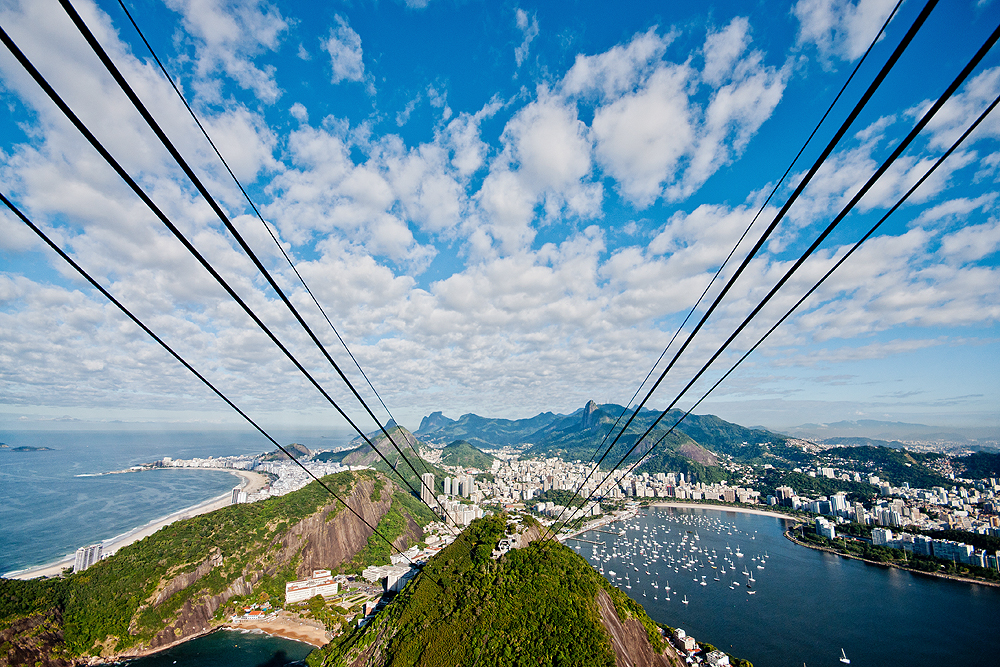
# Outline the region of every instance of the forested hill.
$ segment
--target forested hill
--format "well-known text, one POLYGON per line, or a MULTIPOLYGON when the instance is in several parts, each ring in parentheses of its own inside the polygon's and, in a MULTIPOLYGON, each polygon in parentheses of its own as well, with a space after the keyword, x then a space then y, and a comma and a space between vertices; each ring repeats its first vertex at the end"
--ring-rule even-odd
POLYGON ((556 541, 533 541, 494 560, 490 554, 508 530, 505 514, 477 520, 451 545, 432 559, 405 589, 366 626, 340 636, 308 657, 310 667, 358 667, 378 664, 387 667, 474 665, 482 667, 517 665, 560 665, 586 667, 613 667, 619 665, 678 666, 684 665, 662 639, 659 629, 639 605, 610 584, 574 552, 556 541))
MULTIPOLYGON (((109 659, 139 655, 188 638, 222 622, 240 604, 266 596, 280 604, 284 601, 285 583, 308 575, 314 568, 357 573, 366 565, 389 563, 389 547, 315 481, 299 491, 255 503, 234 505, 175 523, 97 563, 86 570, 61 579, 19 581, 0 578, 0 665, 62 665, 86 663, 91 656, 109 659)), ((436 518, 416 500, 374 470, 330 474, 323 480, 401 549, 424 538, 420 527, 436 518)))
POLYGON ((489 471, 495 458, 483 452, 466 441, 458 440, 447 445, 441 452, 440 464, 489 471))
POLYGON ((429 471, 435 475, 435 495, 443 493, 443 480, 449 473, 418 456, 417 438, 409 430, 392 424, 387 430, 391 440, 380 431, 367 434, 374 448, 357 436, 351 443, 354 448, 333 452, 322 452, 315 455, 312 460, 341 462, 345 465, 370 466, 383 473, 405 488, 408 484, 417 494, 421 485, 419 475, 429 471), (400 476, 405 479, 405 483, 401 482, 400 476))

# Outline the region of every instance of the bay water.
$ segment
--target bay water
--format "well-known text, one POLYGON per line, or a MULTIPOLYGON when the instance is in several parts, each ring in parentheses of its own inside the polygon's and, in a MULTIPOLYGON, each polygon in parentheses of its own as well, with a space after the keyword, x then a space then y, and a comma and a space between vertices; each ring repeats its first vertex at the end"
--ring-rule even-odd
MULTIPOLYGON (((4 491, 4 502, 0 504, 0 574, 47 564, 74 553, 77 548, 109 539, 155 520, 221 495, 239 484, 240 480, 228 471, 199 469, 174 469, 110 475, 97 475, 170 456, 183 459, 236 455, 268 451, 274 447, 257 433, 245 431, 93 430, 0 430, 0 441, 8 446, 0 451, 0 486, 4 491), (48 447, 49 451, 12 451, 19 447, 48 447)), ((312 449, 329 449, 347 442, 343 435, 307 431, 280 434, 279 443, 299 442, 312 449)))
POLYGON ((129 667, 281 667, 291 664, 303 664, 305 657, 314 649, 311 645, 255 632, 220 630, 153 655, 129 661, 129 667))
POLYGON ((652 618, 762 667, 839 667, 842 649, 855 667, 903 664, 913 667, 936 667, 943 664, 994 664, 1000 652, 1000 634, 993 629, 1000 610, 1000 588, 946 580, 873 565, 796 545, 783 536, 788 520, 722 510, 651 507, 633 519, 579 535, 601 545, 570 541, 566 543, 603 571, 606 578, 644 606, 652 618))

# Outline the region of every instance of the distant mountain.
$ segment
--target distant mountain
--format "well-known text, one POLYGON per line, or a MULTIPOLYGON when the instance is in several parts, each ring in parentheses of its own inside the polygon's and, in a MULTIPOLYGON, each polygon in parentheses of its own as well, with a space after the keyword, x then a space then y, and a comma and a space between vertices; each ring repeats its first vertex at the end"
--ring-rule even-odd
MULTIPOLYGON (((481 448, 527 445, 522 456, 558 457, 567 460, 591 460, 599 446, 608 444, 605 439, 625 410, 622 405, 589 403, 566 416, 547 412, 523 420, 491 419, 469 413, 454 421, 437 412, 423 419, 417 434, 424 442, 463 440, 481 448)), ((651 472, 670 471, 685 472, 701 482, 726 478, 718 466, 718 454, 730 455, 741 461, 760 461, 769 456, 792 458, 801 455, 801 451, 787 446, 786 437, 761 429, 749 429, 711 415, 690 415, 670 435, 664 435, 683 413, 675 409, 664 418, 628 460, 633 461, 646 451, 647 446, 663 438, 661 444, 640 470, 651 472)), ((606 468, 619 460, 660 415, 658 411, 642 409, 605 457, 606 468)), ((632 411, 620 419, 619 428, 625 424, 632 411)))
MULTIPOLYGON (((359 667, 365 665, 442 667, 456 665, 556 665, 682 667, 685 663, 663 639, 657 626, 640 605, 611 585, 580 556, 557 541, 532 541, 493 560, 491 554, 508 529, 504 514, 476 520, 456 541, 430 560, 394 600, 365 626, 349 630, 309 656, 312 667, 359 667)), ((527 529, 521 539, 531 539, 527 533, 539 534, 537 524, 527 529)))
POLYGON ((823 441, 836 437, 859 437, 890 441, 894 440, 936 442, 944 445, 997 447, 1000 442, 1000 427, 945 427, 913 423, 873 420, 846 420, 824 424, 809 423, 783 429, 782 432, 797 437, 823 441))
POLYGON ((895 440, 891 441, 875 439, 864 437, 833 437, 822 439, 822 444, 843 447, 849 447, 868 446, 883 447, 895 449, 903 449, 907 446, 903 443, 895 440))
POLYGON ((481 449, 487 449, 530 442, 527 438, 561 416, 550 412, 545 412, 528 419, 515 420, 481 417, 472 413, 461 416, 457 421, 443 416, 439 411, 423 419, 416 434, 425 442, 443 444, 457 440, 464 440, 481 449))
MULTIPOLYGON (((306 446, 296 443, 288 445, 284 448, 296 458, 302 458, 309 457, 312 453, 306 446)), ((289 460, 289 456, 280 450, 276 450, 260 458, 264 461, 276 461, 289 460)))
POLYGON ((444 465, 457 466, 482 470, 489 472, 495 457, 485 453, 464 440, 456 440, 441 450, 440 463, 444 465))

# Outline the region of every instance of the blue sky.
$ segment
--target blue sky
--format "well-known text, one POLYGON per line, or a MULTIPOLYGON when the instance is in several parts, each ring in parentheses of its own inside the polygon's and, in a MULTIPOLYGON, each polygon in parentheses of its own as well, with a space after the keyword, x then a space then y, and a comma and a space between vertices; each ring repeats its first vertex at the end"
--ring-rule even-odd
MULTIPOLYGON (((803 0, 791 3, 505 3, 434 0, 311 3, 129 0, 126 4, 398 420, 412 427, 431 411, 513 417, 574 410, 588 400, 628 401, 896 4, 885 1, 803 0)), ((865 418, 953 425, 1000 424, 998 331, 1000 222, 996 216, 1000 123, 993 116, 835 276, 698 410, 746 424, 777 426, 865 418)), ((2 188, 42 227, 163 337, 265 426, 343 429, 343 423, 80 137, 5 51, 0 66, 5 115, 0 125, 2 188)), ((0 425, 32 427, 61 420, 226 424, 238 418, 43 247, 12 215, 0 214, 0 425)), ((960 1, 937 7, 885 83, 651 400, 662 408, 874 170, 1000 22, 997 3, 960 1)), ((110 79, 55 0, 5 4, 0 23, 89 127, 354 416, 362 412, 110 79)), ((73 2, 117 64, 341 363, 352 364, 158 70, 116 1, 73 2)), ((916 142, 680 406, 688 406, 884 212, 1000 91, 1000 51, 990 54, 916 142)), ((828 120, 735 255, 739 261, 822 149, 924 5, 906 1, 828 120)))

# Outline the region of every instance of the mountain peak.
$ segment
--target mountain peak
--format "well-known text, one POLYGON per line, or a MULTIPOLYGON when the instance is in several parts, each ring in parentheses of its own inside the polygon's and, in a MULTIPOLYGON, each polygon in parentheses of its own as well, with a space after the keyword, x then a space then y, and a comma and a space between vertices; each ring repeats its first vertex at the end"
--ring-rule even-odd
POLYGON ((598 418, 596 414, 599 410, 598 404, 594 400, 590 400, 586 405, 583 412, 582 419, 583 427, 587 429, 591 428, 598 422, 598 418))
POLYGON ((436 431, 450 424, 455 423, 455 420, 445 417, 442 411, 436 411, 421 420, 418 431, 423 433, 436 431))

